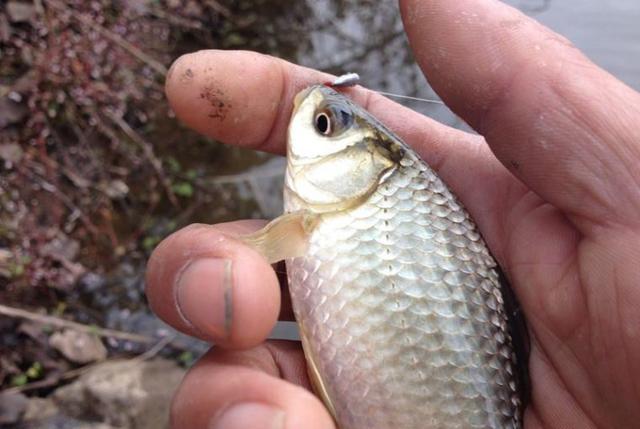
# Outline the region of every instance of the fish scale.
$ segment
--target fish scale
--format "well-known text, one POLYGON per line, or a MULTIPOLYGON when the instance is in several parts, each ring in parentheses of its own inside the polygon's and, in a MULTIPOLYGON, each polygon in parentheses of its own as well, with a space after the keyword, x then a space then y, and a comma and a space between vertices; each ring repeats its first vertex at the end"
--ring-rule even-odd
MULTIPOLYGON (((305 339, 305 352, 314 362, 332 403, 341 429, 426 428, 519 428, 520 405, 515 374, 515 358, 511 344, 496 265, 469 215, 435 173, 411 150, 407 148, 397 168, 363 203, 352 209, 323 215, 311 233, 305 256, 287 259, 289 285, 294 311, 305 339)), ((285 186, 286 211, 300 210, 299 203, 290 197, 293 190, 285 186)))

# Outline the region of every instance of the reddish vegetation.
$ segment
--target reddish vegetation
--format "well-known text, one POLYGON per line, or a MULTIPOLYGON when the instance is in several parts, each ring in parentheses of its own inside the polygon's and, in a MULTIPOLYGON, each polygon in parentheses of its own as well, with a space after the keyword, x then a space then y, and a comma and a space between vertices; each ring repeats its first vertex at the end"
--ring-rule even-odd
MULTIPOLYGON (((82 323, 102 323, 103 314, 76 301, 76 285, 84 275, 102 275, 126 260, 130 266, 141 267, 153 246, 176 227, 191 221, 216 221, 241 207, 231 200, 232 190, 207 187, 204 180, 235 153, 185 130, 174 120, 163 94, 164 74, 172 59, 185 52, 212 46, 232 47, 235 42, 224 35, 241 33, 244 24, 234 18, 233 12, 217 1, 22 0, 0 2, 0 303, 25 308, 46 307, 48 312, 68 318, 79 318, 82 323)), ((53 367, 66 368, 56 353, 46 349, 47 335, 30 325, 0 316, 0 386, 11 385, 16 376, 23 376, 34 362, 44 363, 44 374, 53 367)), ((217 174, 235 171, 222 167, 217 174)))

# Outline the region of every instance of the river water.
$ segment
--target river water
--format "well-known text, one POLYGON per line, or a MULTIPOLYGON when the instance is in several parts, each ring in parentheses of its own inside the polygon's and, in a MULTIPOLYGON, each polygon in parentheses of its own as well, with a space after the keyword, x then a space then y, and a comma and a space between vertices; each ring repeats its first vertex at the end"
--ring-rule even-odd
MULTIPOLYGON (((373 89, 381 89, 400 94, 431 98, 435 95, 413 61, 402 28, 395 0, 382 1, 372 10, 368 1, 341 1, 321 0, 308 3, 312 12, 309 21, 332 24, 310 25, 317 29, 310 34, 310 49, 297 54, 297 60, 302 64, 335 72, 355 71, 361 74, 363 85, 373 89)), ((636 0, 509 0, 508 3, 532 16, 569 39, 596 63, 636 89, 640 88, 640 2, 636 0)), ((449 125, 464 126, 461 122, 444 107, 415 102, 401 102, 449 125)))
POLYGON ((535 17, 540 21, 569 39, 597 64, 604 68, 635 89, 640 91, 640 1, 634 0, 563 0, 550 2, 549 8, 535 17))

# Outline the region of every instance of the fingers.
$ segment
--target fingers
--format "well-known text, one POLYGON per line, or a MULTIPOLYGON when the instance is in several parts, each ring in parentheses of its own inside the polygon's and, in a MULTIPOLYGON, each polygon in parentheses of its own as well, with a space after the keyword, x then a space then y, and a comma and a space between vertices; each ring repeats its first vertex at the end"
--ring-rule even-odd
POLYGON ((254 231, 265 224, 260 221, 239 221, 214 226, 192 225, 169 236, 155 249, 149 261, 146 276, 146 289, 149 302, 154 312, 168 323, 183 332, 227 347, 244 348, 258 344, 265 339, 275 324, 280 308, 280 289, 278 280, 272 268, 262 256, 232 237, 254 231))
POLYGON ((174 399, 171 415, 172 427, 176 429, 187 428, 236 429, 295 429, 299 428, 320 429, 335 429, 332 419, 319 400, 309 392, 304 366, 304 358, 299 343, 278 341, 265 344, 251 350, 233 352, 216 349, 210 352, 191 369, 185 378, 174 399))
MULTIPOLYGON (((166 83, 167 96, 178 117, 198 131, 224 142, 284 154, 287 128, 290 117, 294 95, 306 86, 329 80, 328 75, 255 52, 209 50, 183 56, 172 67, 166 83)), ((481 138, 440 124, 359 86, 346 91, 356 100, 408 143, 429 163, 459 196, 477 221, 481 230, 489 240, 493 251, 500 257, 502 240, 502 215, 525 190, 495 158, 481 138)))
POLYGON ((330 77, 325 74, 291 64, 273 57, 246 51, 224 51, 208 50, 186 55, 178 59, 172 66, 167 76, 166 91, 170 104, 180 119, 195 130, 226 143, 269 151, 283 153, 284 148, 286 128, 292 107, 292 101, 297 91, 309 85, 327 81, 330 77))
POLYGON ((637 167, 640 157, 637 124, 640 117, 640 98, 638 94, 593 64, 564 39, 511 7, 493 0, 467 0, 452 2, 445 0, 401 0, 401 8, 407 32, 418 62, 436 90, 447 103, 485 137, 498 158, 541 196, 570 214, 577 223, 601 223, 606 219, 620 222, 634 218, 640 205, 640 171, 637 167))
MULTIPOLYGON (((281 154, 285 153, 286 131, 293 106, 294 96, 305 87, 331 80, 332 76, 269 56, 247 51, 228 51, 208 50, 185 55, 177 60, 172 66, 166 81, 166 93, 172 107, 179 118, 197 131, 228 144, 239 145, 281 154)), ((463 144, 472 140, 475 145, 478 141, 467 134, 442 125, 359 86, 345 91, 405 139, 415 144, 418 149, 428 152, 429 161, 436 165, 440 164, 447 144, 463 144)))

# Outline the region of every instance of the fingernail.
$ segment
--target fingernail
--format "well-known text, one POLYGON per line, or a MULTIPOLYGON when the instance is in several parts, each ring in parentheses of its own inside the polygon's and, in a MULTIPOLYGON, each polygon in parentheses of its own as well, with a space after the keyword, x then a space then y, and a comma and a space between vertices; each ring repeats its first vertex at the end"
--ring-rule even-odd
POLYGON ((239 403, 231 406, 222 412, 223 413, 216 417, 210 426, 210 429, 284 429, 285 419, 285 414, 283 410, 268 405, 257 403, 239 403))
POLYGON ((227 259, 219 259, 211 258, 197 260, 190 263, 178 277, 176 282, 178 307, 182 315, 194 328, 202 333, 215 339, 224 339, 230 334, 232 318, 232 302, 233 290, 232 261, 227 259))

